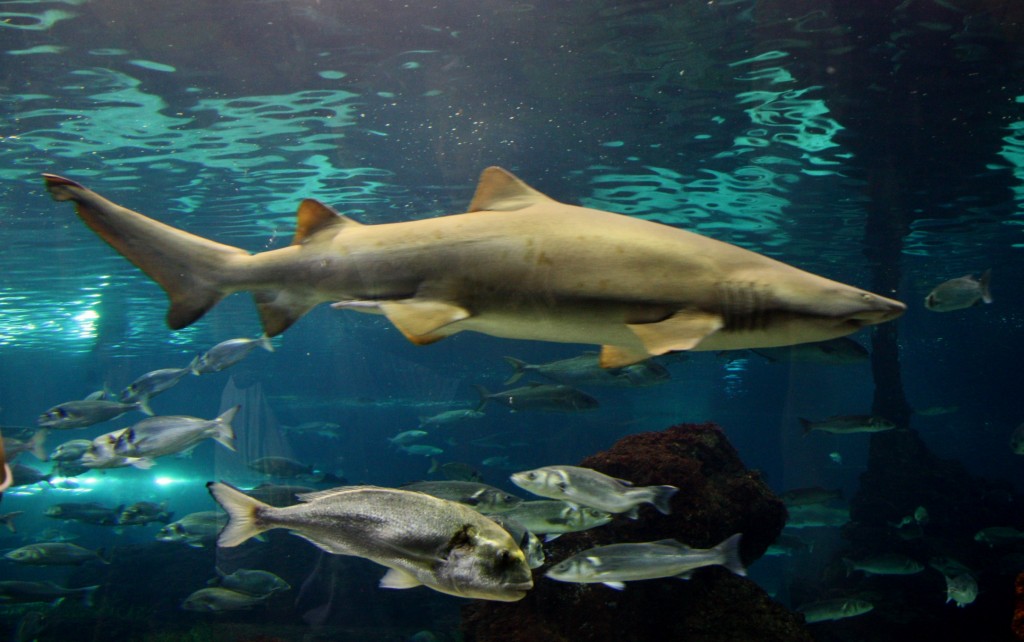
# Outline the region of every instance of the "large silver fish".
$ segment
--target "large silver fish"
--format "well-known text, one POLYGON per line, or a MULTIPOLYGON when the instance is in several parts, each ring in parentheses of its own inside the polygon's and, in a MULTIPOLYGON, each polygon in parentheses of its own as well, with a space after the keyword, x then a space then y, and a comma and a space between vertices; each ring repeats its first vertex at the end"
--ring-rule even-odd
POLYGON ((381 581, 381 587, 398 589, 424 585, 440 592, 464 597, 502 601, 518 601, 532 586, 532 578, 523 552, 505 529, 467 506, 416 492, 369 486, 350 486, 302 495, 303 504, 275 509, 226 484, 212 482, 207 485, 214 498, 229 514, 229 522, 218 538, 219 547, 234 547, 266 530, 286 528, 330 553, 362 557, 383 565, 390 569, 381 581))
POLYGON ((277 336, 317 304, 332 301, 337 308, 382 314, 415 344, 428 344, 466 329, 500 337, 602 345, 601 364, 605 367, 625 366, 670 351, 756 348, 825 340, 900 316, 905 304, 806 272, 747 250, 686 231, 637 218, 556 202, 498 167, 485 169, 467 213, 392 224, 363 225, 310 198, 299 204, 297 229, 292 246, 255 254, 184 232, 112 203, 69 179, 44 173, 46 187, 55 200, 75 202, 77 213, 96 233, 163 287, 171 300, 167 324, 175 330, 192 324, 228 293, 253 291, 266 336, 277 336))

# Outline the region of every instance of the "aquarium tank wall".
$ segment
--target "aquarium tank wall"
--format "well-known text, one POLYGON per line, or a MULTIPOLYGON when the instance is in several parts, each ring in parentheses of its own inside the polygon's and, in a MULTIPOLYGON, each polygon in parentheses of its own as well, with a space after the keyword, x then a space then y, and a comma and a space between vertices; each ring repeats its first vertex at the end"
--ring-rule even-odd
POLYGON ((5 467, 0 482, 0 634, 17 641, 587 641, 1024 640, 1023 415, 1019 404, 1024 181, 1024 8, 1010 0, 744 0, 617 2, 234 0, 210 1, 14 0, 0 3, 0 419, 5 467))

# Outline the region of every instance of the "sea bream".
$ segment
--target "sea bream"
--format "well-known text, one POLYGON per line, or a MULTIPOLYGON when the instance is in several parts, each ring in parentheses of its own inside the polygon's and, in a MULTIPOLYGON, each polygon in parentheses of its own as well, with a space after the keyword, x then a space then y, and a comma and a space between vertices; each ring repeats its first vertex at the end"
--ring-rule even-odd
POLYGON ((634 487, 631 482, 611 477, 592 469, 574 466, 562 465, 545 467, 514 473, 510 478, 514 484, 536 495, 583 505, 611 513, 627 513, 631 518, 636 518, 639 505, 650 502, 662 514, 670 514, 670 499, 679 489, 671 485, 634 487))
POLYGON ((149 406, 150 398, 175 386, 183 377, 192 371, 188 368, 166 368, 149 372, 137 378, 119 393, 117 400, 123 403, 131 404, 138 403, 151 416, 153 413, 149 406))
POLYGON ((293 245, 255 254, 184 232, 120 206, 66 178, 44 173, 46 187, 55 200, 74 202, 79 217, 104 240, 162 286, 171 300, 167 321, 172 330, 190 326, 227 294, 247 290, 253 292, 266 336, 275 337, 319 303, 334 302, 334 308, 382 314, 411 341, 422 346, 467 329, 499 337, 602 345, 601 366, 620 367, 671 351, 736 349, 787 345, 848 335, 866 326, 891 320, 904 313, 905 304, 818 276, 748 250, 676 228, 633 217, 560 203, 538 192, 502 168, 484 169, 467 213, 379 225, 362 225, 313 199, 301 201, 293 245))
POLYGON ((237 405, 226 410, 217 417, 209 420, 187 416, 161 416, 148 418, 120 432, 114 444, 114 452, 122 457, 151 459, 185 451, 208 439, 212 439, 230 450, 234 451, 234 434, 231 422, 241 406, 237 405))
POLYGON ((381 581, 381 587, 401 589, 424 585, 440 592, 463 597, 502 601, 518 601, 533 586, 532 577, 524 555, 510 534, 495 522, 464 505, 417 492, 369 486, 349 486, 301 495, 302 504, 278 509, 258 501, 227 484, 211 482, 207 485, 213 497, 229 513, 229 522, 218 538, 218 547, 234 547, 267 530, 285 528, 329 553, 362 557, 390 568, 381 581))
POLYGON ((36 423, 42 427, 62 430, 89 426, 116 418, 131 410, 140 410, 148 414, 152 414, 148 409, 138 402, 132 403, 123 403, 114 401, 96 400, 74 400, 54 406, 39 416, 36 423))
POLYGON ((201 355, 193 359, 188 368, 195 375, 207 374, 221 371, 239 362, 258 346, 269 352, 274 351, 270 337, 262 336, 254 339, 246 338, 237 338, 224 341, 214 346, 201 355))

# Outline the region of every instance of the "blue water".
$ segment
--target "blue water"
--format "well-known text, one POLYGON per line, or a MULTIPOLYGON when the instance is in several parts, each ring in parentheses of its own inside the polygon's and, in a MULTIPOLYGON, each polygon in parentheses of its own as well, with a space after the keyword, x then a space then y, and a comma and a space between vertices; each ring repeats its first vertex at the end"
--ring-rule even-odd
MULTIPOLYGON (((247 294, 229 297, 191 328, 169 331, 164 293, 45 193, 39 173, 67 175, 116 202, 193 233, 256 252, 288 245, 299 200, 313 197, 364 223, 396 222, 465 211, 482 168, 501 165, 556 200, 652 219, 736 244, 833 279, 873 290, 877 274, 899 269, 897 292, 882 292, 909 304, 898 325, 902 382, 911 407, 956 406, 951 414, 912 417, 910 426, 936 456, 961 461, 970 473, 1024 491, 1020 457, 1009 449, 1009 435, 1021 421, 1019 393, 1024 180, 1024 39, 1014 2, 814 3, 792 1, 519 3, 500 1, 448 3, 257 1, 139 3, 95 0, 0 2, 0 422, 6 435, 55 405, 106 387, 115 392, 151 369, 179 367, 221 340, 260 334, 259 320, 247 294), (924 309, 923 298, 939 282, 992 268, 994 303, 942 315, 924 309), (899 246, 891 250, 876 221, 893 222, 899 246)), ((294 560, 244 560, 276 568, 294 587, 268 610, 211 616, 180 611, 179 602, 209 579, 228 553, 154 541, 157 525, 122 529, 55 522, 41 513, 54 502, 91 500, 113 505, 165 500, 177 516, 215 507, 203 484, 219 478, 248 487, 266 481, 244 463, 270 454, 290 457, 355 483, 391 486, 437 476, 430 459, 391 447, 388 438, 443 410, 477 405, 476 383, 497 391, 510 372, 503 355, 538 364, 576 355, 589 347, 507 340, 467 332, 426 347, 413 346, 385 319, 321 306, 263 350, 220 373, 187 378, 151 402, 156 413, 211 417, 240 402, 238 451, 203 442, 190 459, 162 458, 152 470, 125 468, 5 492, 0 512, 23 511, 16 533, 0 532, 0 550, 20 547, 48 528, 79 536, 76 542, 165 567, 177 560, 192 570, 157 591, 134 593, 122 567, 34 568, 0 562, 0 579, 49 579, 69 585, 104 584, 101 613, 130 613, 170 638, 229 624, 296 641, 311 630, 299 589, 321 561, 314 547, 294 537, 294 560), (338 424, 335 435, 290 436, 279 428, 314 421, 338 424)), ((483 418, 432 431, 422 442, 443 450, 436 462, 464 462, 507 491, 510 472, 555 463, 575 463, 625 435, 690 421, 720 424, 748 467, 760 470, 775 492, 812 485, 840 489, 853 498, 867 464, 870 436, 801 435, 798 418, 869 413, 875 388, 870 364, 773 363, 745 352, 666 358, 671 380, 655 387, 590 389, 601 409, 581 414, 511 413, 492 404, 483 418)), ((460 600, 422 590, 378 591, 378 567, 348 560, 350 600, 329 621, 339 639, 405 639, 425 629, 444 641, 457 639, 460 600)), ((829 586, 824 567, 844 549, 840 529, 821 529, 811 557, 762 559, 751 576, 787 607, 796 607, 790 584, 829 586)), ((1005 605, 1020 566, 1012 544, 964 618, 988 600, 1005 605)), ((136 412, 94 427, 50 433, 47 450, 70 438, 92 438, 143 418, 136 412)), ((52 609, 39 639, 68 639, 59 622, 87 616, 70 600, 52 609)), ((877 611, 866 626, 881 640, 897 624, 877 611)), ((0 605, 2 624, 13 631, 26 607, 0 605)), ((81 631, 81 640, 109 638, 98 625, 81 631)), ((1002 523, 986 526, 1024 526, 1015 507, 1002 523)), ((18 461, 47 472, 50 465, 25 454, 18 461)), ((870 330, 852 337, 870 349, 870 330)), ((934 597, 936 614, 954 608, 934 597)))

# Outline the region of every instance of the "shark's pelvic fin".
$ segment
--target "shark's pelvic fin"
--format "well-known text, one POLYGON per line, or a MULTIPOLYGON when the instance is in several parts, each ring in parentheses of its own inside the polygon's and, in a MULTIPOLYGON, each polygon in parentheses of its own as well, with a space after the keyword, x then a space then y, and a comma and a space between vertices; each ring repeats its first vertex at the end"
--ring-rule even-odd
POLYGON ((531 187, 504 169, 492 166, 485 169, 482 173, 473 198, 467 212, 488 211, 512 211, 526 208, 536 204, 552 202, 549 197, 531 187))
POLYGON ((639 338, 650 355, 658 355, 673 351, 690 350, 707 337, 723 327, 724 323, 720 315, 703 312, 682 310, 659 322, 642 324, 627 324, 628 328, 639 338))

